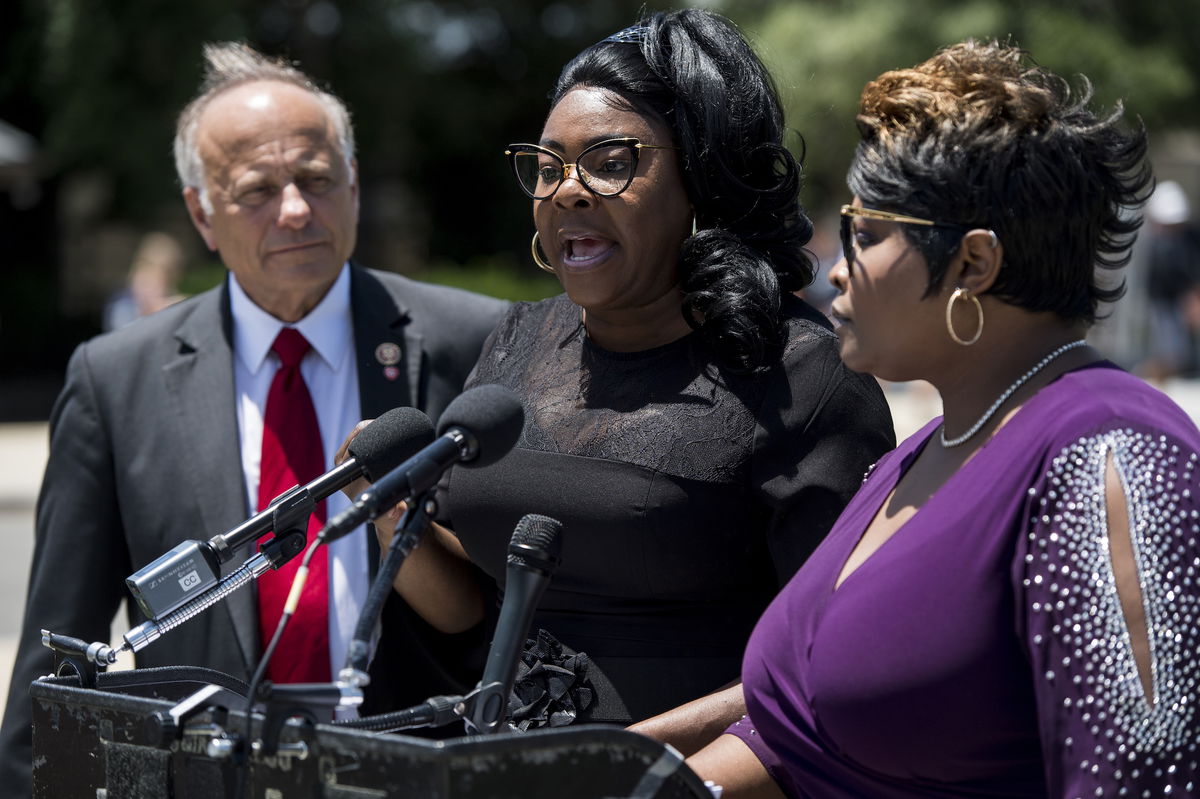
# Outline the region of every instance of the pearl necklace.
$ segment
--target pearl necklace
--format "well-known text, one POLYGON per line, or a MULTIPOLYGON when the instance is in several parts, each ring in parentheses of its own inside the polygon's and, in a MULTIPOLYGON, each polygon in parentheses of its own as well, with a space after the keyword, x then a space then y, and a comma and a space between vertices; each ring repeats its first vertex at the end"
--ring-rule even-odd
POLYGON ((946 439, 944 421, 939 432, 941 446, 945 448, 950 448, 961 445, 973 437, 1014 392, 1054 360, 1068 351, 1086 345, 1086 340, 1079 340, 1061 346, 1049 354, 1010 385, 972 426, 963 434, 953 439, 946 439))

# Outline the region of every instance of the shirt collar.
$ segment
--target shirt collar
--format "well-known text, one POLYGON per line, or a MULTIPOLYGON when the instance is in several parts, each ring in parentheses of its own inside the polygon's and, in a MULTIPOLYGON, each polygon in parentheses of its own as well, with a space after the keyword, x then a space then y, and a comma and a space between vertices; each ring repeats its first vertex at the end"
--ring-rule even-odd
MULTIPOLYGON (((350 270, 345 264, 334 283, 319 303, 303 318, 293 325, 310 343, 313 349, 334 372, 339 370, 350 352, 352 332, 350 305, 350 270)), ((237 356, 252 374, 256 374, 262 366, 276 337, 285 324, 262 309, 249 298, 231 272, 228 277, 230 293, 231 311, 234 322, 234 340, 237 356)))

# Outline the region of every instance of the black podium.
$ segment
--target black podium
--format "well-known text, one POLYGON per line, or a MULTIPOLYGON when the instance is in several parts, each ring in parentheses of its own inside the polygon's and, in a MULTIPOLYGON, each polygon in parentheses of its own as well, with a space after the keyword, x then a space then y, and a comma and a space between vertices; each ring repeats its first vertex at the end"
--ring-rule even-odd
MULTIPOLYGON (((711 795, 675 752, 623 729, 594 725, 438 741, 400 735, 372 733, 323 724, 291 724, 283 731, 277 755, 245 754, 230 742, 246 739, 248 718, 238 710, 202 709, 173 729, 155 720, 206 684, 232 682, 224 675, 199 669, 149 669, 101 675, 96 689, 82 689, 77 678, 49 678, 32 683, 34 798, 101 797, 108 799, 230 799, 243 795, 249 799, 420 797, 424 799, 487 799, 553 797, 655 799, 711 799, 711 795), (241 794, 243 778, 249 790, 241 794)), ((250 741, 260 736, 262 718, 250 718, 250 741)))

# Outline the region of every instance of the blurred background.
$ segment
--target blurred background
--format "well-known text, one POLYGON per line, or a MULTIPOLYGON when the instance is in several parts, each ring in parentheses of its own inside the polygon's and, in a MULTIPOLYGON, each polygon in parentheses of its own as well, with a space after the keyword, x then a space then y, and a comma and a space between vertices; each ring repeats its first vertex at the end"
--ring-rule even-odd
MULTIPOLYGON (((505 144, 538 139, 550 89, 562 65, 580 49, 636 21, 640 11, 678 8, 640 0, 526 0, 439 2, 428 0, 6 0, 0 4, 0 534, 7 556, 0 560, 0 683, 7 684, 32 545, 33 505, 46 456, 46 421, 70 352, 83 339, 222 280, 225 270, 203 247, 186 216, 170 155, 175 117, 198 85, 203 41, 243 39, 264 52, 290 57, 347 101, 357 128, 363 205, 356 258, 364 264, 513 299, 536 299, 559 291, 529 260, 530 206, 507 170, 505 144)), ((805 157, 807 180, 802 197, 818 227, 811 249, 827 270, 836 257, 836 208, 848 199, 842 180, 855 144, 854 111, 863 82, 886 69, 914 65, 942 46, 969 36, 1012 39, 1060 74, 1091 76, 1101 103, 1123 102, 1151 131, 1153 167, 1161 183, 1129 266, 1127 295, 1092 335, 1112 360, 1160 382, 1192 415, 1200 414, 1197 345, 1200 328, 1200 236, 1195 225, 1200 189, 1200 0, 711 0, 700 4, 729 16, 747 34, 776 76, 793 132, 789 144, 805 157)), ((901 437, 940 411, 927 385, 886 386, 901 437)), ((822 275, 808 295, 818 306, 829 298, 822 275)))
MULTIPOLYGON (((46 419, 72 347, 87 337, 175 297, 201 291, 222 279, 224 268, 207 253, 186 218, 170 156, 174 117, 198 85, 201 43, 232 38, 293 59, 346 100, 356 122, 363 195, 357 259, 367 265, 512 298, 538 298, 558 291, 529 261, 530 207, 511 179, 502 151, 508 142, 536 140, 547 108, 547 94, 562 65, 581 48, 637 20, 640 11, 678 7, 632 0, 441 2, 426 0, 213 0, 195 4, 158 0, 7 0, 0 16, 0 422, 46 419)), ((969 36, 1011 38, 1062 75, 1089 74, 1104 104, 1121 100, 1152 132, 1154 166, 1160 180, 1174 180, 1189 211, 1200 199, 1200 0, 787 0, 714 0, 701 4, 728 15, 747 33, 776 76, 794 133, 789 144, 806 156, 804 201, 819 226, 812 248, 827 267, 835 251, 835 208, 847 199, 842 179, 854 144, 853 110, 862 84, 884 69, 915 64, 943 45, 969 36)), ((1099 333, 1107 349, 1122 365, 1137 367, 1149 358, 1145 258, 1140 251, 1131 270, 1128 300, 1099 333)), ((1163 368, 1166 373, 1195 370, 1193 361, 1163 368)))

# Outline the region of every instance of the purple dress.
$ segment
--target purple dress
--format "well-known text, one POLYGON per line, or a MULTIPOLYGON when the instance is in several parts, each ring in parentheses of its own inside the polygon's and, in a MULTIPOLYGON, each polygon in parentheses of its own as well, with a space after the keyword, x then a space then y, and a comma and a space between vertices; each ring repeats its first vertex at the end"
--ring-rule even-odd
POLYGON ((1200 795, 1200 487, 1200 431, 1167 397, 1108 363, 1068 373, 1040 391, 899 530, 834 590, 838 575, 871 519, 940 423, 936 419, 880 461, 820 547, 766 610, 748 645, 742 671, 749 716, 729 729, 751 747, 788 795, 818 799, 892 797, 1165 797, 1200 795), (1154 703, 1148 703, 1138 676, 1108 554, 1104 477, 1109 454, 1122 478, 1150 642, 1154 703))

